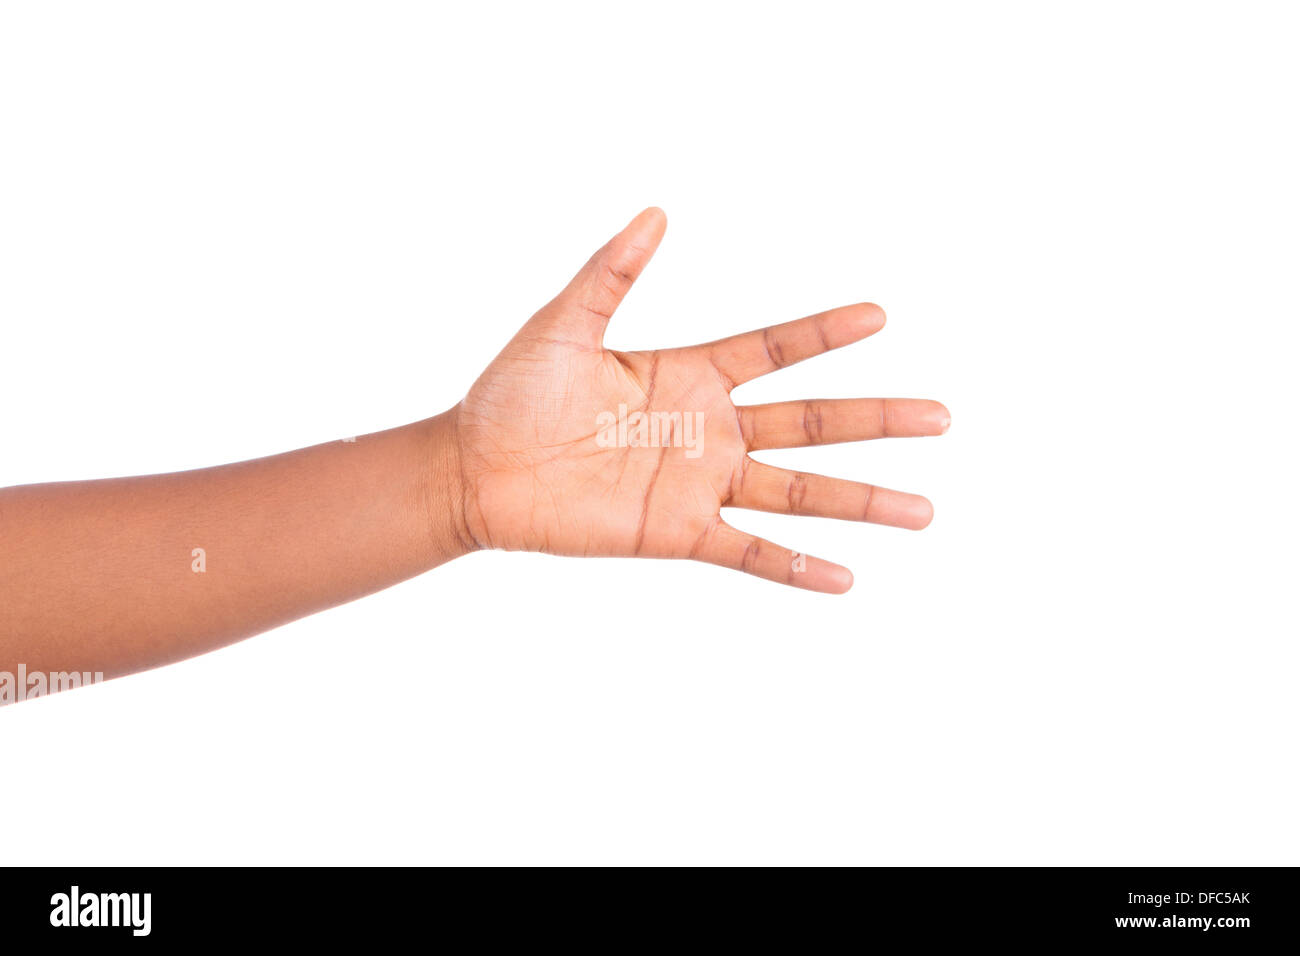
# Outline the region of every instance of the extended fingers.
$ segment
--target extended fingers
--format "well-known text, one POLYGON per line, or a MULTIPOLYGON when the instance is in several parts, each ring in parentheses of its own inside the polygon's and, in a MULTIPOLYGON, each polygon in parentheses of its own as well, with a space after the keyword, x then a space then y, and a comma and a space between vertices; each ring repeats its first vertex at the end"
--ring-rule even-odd
POLYGON ((847 399, 797 401, 738 407, 737 411, 742 432, 749 450, 775 449, 894 437, 914 437, 939 435, 946 431, 951 417, 943 405, 935 401, 914 399, 847 399))
POLYGON ((726 338, 700 347, 705 350, 714 365, 731 387, 827 351, 845 346, 873 334, 884 326, 884 312, 874 304, 864 303, 839 308, 790 322, 726 338))
POLYGON ((924 497, 847 480, 783 469, 746 458, 739 479, 725 505, 784 514, 837 518, 919 530, 927 526, 934 515, 930 502, 924 497))
POLYGON ((754 575, 769 580, 823 593, 843 593, 851 587, 853 579, 848 569, 830 562, 786 549, 764 539, 742 532, 719 520, 693 555, 697 559, 754 575))

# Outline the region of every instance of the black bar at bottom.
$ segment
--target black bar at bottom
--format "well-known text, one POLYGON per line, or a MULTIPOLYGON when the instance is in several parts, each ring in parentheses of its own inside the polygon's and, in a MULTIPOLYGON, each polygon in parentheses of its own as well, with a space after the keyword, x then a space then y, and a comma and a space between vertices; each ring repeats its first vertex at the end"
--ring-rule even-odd
POLYGON ((196 941, 215 945, 255 941, 400 943, 415 940, 599 945, 603 947, 745 942, 799 946, 869 943, 892 939, 959 943, 1003 942, 1210 946, 1217 948, 1293 947, 1300 930, 1296 869, 1106 868, 833 869, 821 872, 681 870, 602 874, 597 880, 577 868, 562 875, 527 870, 506 874, 478 870, 390 869, 164 868, 160 869, 8 868, 0 901, 0 931, 6 943, 110 942, 136 947, 196 941))

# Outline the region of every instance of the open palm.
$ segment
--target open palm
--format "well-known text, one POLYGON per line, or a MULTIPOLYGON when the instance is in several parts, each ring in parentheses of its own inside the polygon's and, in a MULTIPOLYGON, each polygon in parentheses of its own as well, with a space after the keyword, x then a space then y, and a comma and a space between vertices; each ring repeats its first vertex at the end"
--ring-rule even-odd
POLYGON ((884 325, 884 314, 874 304, 853 305, 711 343, 684 348, 643 352, 615 352, 602 346, 607 321, 655 251, 667 223, 661 210, 646 209, 594 256, 565 289, 526 324, 472 387, 456 412, 466 528, 477 546, 584 556, 636 556, 703 560, 816 591, 843 592, 853 583, 848 569, 780 547, 729 526, 718 514, 723 506, 855 520, 919 529, 928 525, 933 511, 925 498, 840 479, 789 471, 752 460, 749 451, 886 437, 936 435, 947 429, 948 411, 936 401, 894 399, 810 400, 755 406, 734 406, 730 390, 750 379, 871 335, 884 325))

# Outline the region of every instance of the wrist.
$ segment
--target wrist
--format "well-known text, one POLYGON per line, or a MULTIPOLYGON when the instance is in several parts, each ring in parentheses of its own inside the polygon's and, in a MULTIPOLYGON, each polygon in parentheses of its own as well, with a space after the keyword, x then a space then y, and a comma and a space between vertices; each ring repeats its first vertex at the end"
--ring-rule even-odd
POLYGON ((429 531, 437 564, 483 548, 473 534, 467 517, 470 505, 462 464, 458 428, 459 404, 442 413, 417 424, 425 431, 426 449, 422 501, 423 517, 429 531))

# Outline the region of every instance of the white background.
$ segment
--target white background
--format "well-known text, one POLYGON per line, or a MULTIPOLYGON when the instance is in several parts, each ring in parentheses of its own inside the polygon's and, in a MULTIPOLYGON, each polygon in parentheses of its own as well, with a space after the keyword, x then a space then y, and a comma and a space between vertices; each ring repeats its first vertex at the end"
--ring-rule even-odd
POLYGON ((798 592, 705 565, 478 553, 391 590, 187 663, 0 711, 2 861, 17 863, 845 863, 1297 864, 1296 375, 1300 214, 1296 24, 1283 4, 343 4, 13 4, 0 9, 0 485, 176 470, 238 460, 413 421, 450 407, 510 335, 617 227, 652 202, 669 212, 666 242, 609 330, 613 348, 687 344, 868 298, 884 305, 890 324, 877 338, 744 387, 738 400, 904 395, 944 400, 955 420, 948 437, 769 453, 763 459, 928 494, 938 515, 925 533, 734 511, 739 526, 852 567, 858 584, 843 598, 798 592))

